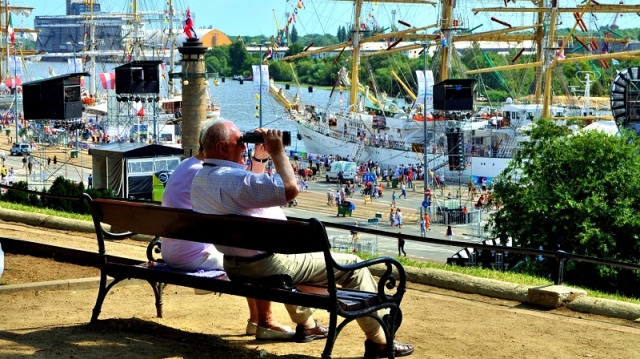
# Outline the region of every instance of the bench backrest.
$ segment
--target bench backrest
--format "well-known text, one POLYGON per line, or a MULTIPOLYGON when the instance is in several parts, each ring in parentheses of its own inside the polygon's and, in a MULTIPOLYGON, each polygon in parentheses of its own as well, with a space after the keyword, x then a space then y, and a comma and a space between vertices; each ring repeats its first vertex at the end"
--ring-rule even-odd
POLYGON ((95 228, 99 238, 104 231, 101 223, 111 225, 112 231, 129 232, 136 234, 165 237, 279 253, 289 254, 313 252, 329 252, 329 243, 325 229, 321 222, 314 218, 306 220, 275 220, 253 217, 230 215, 216 215, 202 214, 189 210, 163 207, 159 205, 114 199, 97 198, 93 199, 85 194, 90 206, 95 228))

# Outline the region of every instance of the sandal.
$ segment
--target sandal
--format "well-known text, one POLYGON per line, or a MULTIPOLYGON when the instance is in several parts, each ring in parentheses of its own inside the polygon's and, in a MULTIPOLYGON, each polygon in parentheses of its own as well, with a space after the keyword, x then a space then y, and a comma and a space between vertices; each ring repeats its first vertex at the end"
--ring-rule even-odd
MULTIPOLYGON (((379 344, 367 339, 365 342, 365 350, 364 357, 365 359, 386 358, 390 357, 390 354, 386 344, 379 344)), ((407 356, 412 354, 414 350, 413 345, 401 343, 394 340, 393 346, 394 356, 397 357, 407 356)))

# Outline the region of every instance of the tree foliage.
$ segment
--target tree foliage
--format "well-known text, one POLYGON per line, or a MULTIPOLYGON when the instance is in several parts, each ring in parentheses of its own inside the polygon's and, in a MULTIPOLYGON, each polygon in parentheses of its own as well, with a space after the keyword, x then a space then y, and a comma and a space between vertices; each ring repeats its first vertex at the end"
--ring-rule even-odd
MULTIPOLYGON (((618 136, 611 136, 599 131, 583 131, 572 134, 565 128, 545 120, 538 120, 531 131, 529 140, 523 143, 508 167, 498 178, 494 186, 494 198, 502 203, 501 208, 492 216, 490 223, 494 235, 504 241, 511 237, 515 246, 551 250, 562 250, 577 254, 633 263, 637 263, 640 258, 640 215, 640 139, 635 134, 623 132, 618 136)), ((572 284, 638 296, 640 292, 640 274, 628 270, 574 261, 568 261, 564 279, 572 284)), ((547 258, 530 266, 528 270, 543 274, 554 273, 556 267, 555 258, 547 258)))
MULTIPOLYGON (((553 70, 552 83, 552 93, 559 94, 571 93, 581 97, 584 90, 585 74, 591 74, 591 96, 606 96, 611 83, 618 70, 633 66, 640 66, 640 59, 631 60, 620 58, 617 66, 609 59, 610 68, 605 69, 600 61, 572 62, 561 63, 553 70)), ((370 71, 362 67, 359 75, 362 83, 368 84, 373 73, 378 90, 394 97, 403 94, 403 90, 391 73, 392 68, 415 93, 417 86, 414 70, 423 70, 423 56, 410 59, 400 52, 367 58, 370 65, 370 71)), ((534 93, 537 68, 533 67, 527 67, 514 70, 487 72, 469 76, 478 80, 478 93, 487 96, 491 102, 500 103, 509 97, 518 98, 534 93)), ((514 48, 504 55, 482 49, 478 42, 461 51, 461 56, 454 56, 449 78, 467 78, 466 71, 515 64, 526 64, 536 62, 535 54, 524 53, 517 57, 520 49, 514 48)), ((207 69, 214 68, 223 76, 251 73, 251 65, 258 63, 257 54, 251 56, 247 52, 244 44, 274 42, 273 38, 269 39, 264 36, 239 37, 229 46, 216 47, 207 53, 207 69)), ((303 58, 293 62, 296 73, 305 72, 301 77, 301 82, 317 86, 333 86, 335 79, 335 74, 340 67, 345 66, 350 58, 346 50, 334 64, 337 55, 314 58, 303 58), (305 73, 310 68, 320 72, 316 74, 305 73)), ((302 52, 308 45, 319 46, 333 45, 346 41, 350 35, 345 27, 339 26, 336 36, 328 34, 308 34, 301 37, 293 25, 290 29, 290 44, 281 44, 289 47, 284 57, 302 52)), ((290 81, 290 70, 282 71, 285 67, 271 60, 268 66, 276 68, 270 72, 275 81, 290 81)), ((441 62, 438 49, 433 57, 428 57, 428 68, 433 70, 437 79, 441 62)), ((639 30, 617 29, 616 32, 622 36, 636 37, 639 30)))

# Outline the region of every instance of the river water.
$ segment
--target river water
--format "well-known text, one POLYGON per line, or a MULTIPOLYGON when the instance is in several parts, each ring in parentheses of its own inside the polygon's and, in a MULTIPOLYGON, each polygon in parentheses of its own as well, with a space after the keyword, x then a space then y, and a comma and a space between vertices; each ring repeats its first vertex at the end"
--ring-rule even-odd
MULTIPOLYGON (((213 79, 209 79, 211 95, 221 107, 221 117, 234 121, 241 131, 249 131, 259 127, 260 121, 258 117, 260 102, 256 95, 253 83, 249 81, 240 82, 229 78, 219 78, 215 86, 213 79)), ((305 151, 303 142, 297 140, 297 130, 294 123, 289 121, 281 105, 270 95, 264 95, 262 101, 262 128, 275 128, 292 132, 292 143, 289 149, 301 152, 305 151)), ((50 69, 57 75, 73 72, 73 68, 69 69, 66 62, 59 62, 43 61, 41 62, 26 62, 25 82, 29 79, 44 78, 50 76, 50 69)), ((311 103, 321 106, 326 106, 329 100, 330 91, 326 89, 313 88, 310 93, 308 86, 299 86, 291 85, 290 90, 286 91, 291 99, 294 94, 298 94, 302 103, 311 103)), ((96 66, 96 73, 113 71, 114 67, 122 65, 117 63, 103 63, 96 66)), ((103 91, 97 77, 97 84, 98 92, 103 91)), ((86 86, 89 86, 89 80, 85 79, 86 86)))

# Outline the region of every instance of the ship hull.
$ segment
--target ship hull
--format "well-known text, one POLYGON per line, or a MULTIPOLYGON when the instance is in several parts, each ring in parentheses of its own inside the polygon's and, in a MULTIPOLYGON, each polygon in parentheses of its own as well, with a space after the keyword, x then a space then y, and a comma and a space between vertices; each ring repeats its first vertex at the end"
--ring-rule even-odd
MULTIPOLYGON (((449 159, 440 154, 427 154, 428 167, 438 173, 443 173, 448 180, 455 180, 461 177, 466 181, 472 179, 478 183, 483 176, 490 182, 506 168, 511 158, 471 157, 468 162, 468 166, 462 171, 450 170, 447 164, 449 159)), ((308 154, 341 156, 339 157, 346 158, 356 152, 358 144, 354 142, 350 142, 330 135, 321 133, 299 122, 295 123, 308 154)), ((370 161, 378 163, 382 169, 387 169, 402 165, 423 164, 425 155, 407 150, 372 146, 365 146, 358 159, 359 163, 370 161)))

